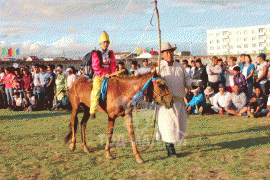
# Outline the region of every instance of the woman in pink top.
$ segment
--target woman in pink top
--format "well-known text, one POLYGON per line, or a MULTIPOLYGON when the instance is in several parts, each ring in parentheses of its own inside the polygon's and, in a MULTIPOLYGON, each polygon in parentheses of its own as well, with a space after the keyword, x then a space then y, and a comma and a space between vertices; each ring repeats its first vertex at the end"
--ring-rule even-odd
POLYGON ((14 75, 15 74, 11 73, 11 67, 8 67, 4 69, 5 73, 3 80, 3 82, 5 85, 5 90, 7 98, 7 102, 9 107, 12 106, 13 99, 12 95, 14 94, 12 94, 13 90, 12 82, 13 82, 14 75))

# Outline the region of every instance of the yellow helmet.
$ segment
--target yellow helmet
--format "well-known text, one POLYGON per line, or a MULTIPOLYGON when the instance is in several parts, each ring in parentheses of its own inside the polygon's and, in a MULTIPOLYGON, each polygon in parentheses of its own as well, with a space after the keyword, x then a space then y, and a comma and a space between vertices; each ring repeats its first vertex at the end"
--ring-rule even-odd
POLYGON ((109 36, 106 31, 103 31, 103 32, 99 40, 99 44, 101 44, 101 43, 106 41, 110 42, 109 37, 109 36))

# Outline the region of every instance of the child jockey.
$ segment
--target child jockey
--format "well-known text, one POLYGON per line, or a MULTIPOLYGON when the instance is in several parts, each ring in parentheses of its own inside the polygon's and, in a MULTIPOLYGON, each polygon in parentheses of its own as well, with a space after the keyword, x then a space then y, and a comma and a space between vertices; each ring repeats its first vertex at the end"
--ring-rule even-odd
POLYGON ((116 73, 116 69, 117 65, 116 63, 114 54, 112 50, 108 50, 109 45, 110 43, 109 36, 106 31, 104 31, 100 38, 99 43, 101 47, 100 51, 102 55, 102 59, 100 59, 97 52, 94 52, 92 56, 92 68, 94 72, 93 86, 91 94, 91 98, 90 103, 91 101, 90 110, 90 118, 95 118, 95 114, 97 110, 99 103, 100 94, 101 90, 101 85, 104 79, 106 78, 110 78, 110 74, 116 73))

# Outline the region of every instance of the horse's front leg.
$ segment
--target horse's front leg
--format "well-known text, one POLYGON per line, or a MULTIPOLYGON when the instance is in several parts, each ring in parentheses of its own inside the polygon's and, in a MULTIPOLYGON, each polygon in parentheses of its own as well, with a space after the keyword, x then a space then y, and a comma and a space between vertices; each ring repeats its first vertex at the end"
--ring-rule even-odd
POLYGON ((136 158, 136 161, 139 163, 144 163, 143 159, 142 158, 139 154, 136 144, 134 132, 133 127, 133 119, 131 113, 126 115, 125 116, 125 120, 127 128, 129 132, 130 139, 133 147, 133 151, 136 158))
POLYGON ((82 135, 81 133, 82 139, 82 148, 85 153, 89 153, 91 152, 87 146, 86 144, 86 140, 85 133, 87 122, 90 116, 89 109, 89 108, 84 107, 84 115, 81 122, 81 126, 82 132, 81 130, 82 135))
POLYGON ((108 121, 108 127, 107 136, 107 140, 105 150, 107 160, 108 159, 113 159, 113 158, 110 152, 110 144, 112 137, 113 133, 113 129, 115 121, 115 119, 111 118, 109 118, 108 121))

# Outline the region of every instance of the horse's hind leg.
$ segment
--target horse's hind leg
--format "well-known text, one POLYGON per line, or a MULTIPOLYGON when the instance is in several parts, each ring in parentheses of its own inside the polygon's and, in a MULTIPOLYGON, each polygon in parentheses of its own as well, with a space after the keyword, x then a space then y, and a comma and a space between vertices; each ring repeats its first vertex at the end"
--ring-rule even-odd
POLYGON ((90 108, 85 105, 83 105, 83 109, 84 113, 81 123, 82 133, 81 131, 82 135, 81 133, 82 139, 82 148, 85 153, 90 153, 90 151, 86 144, 85 131, 87 123, 87 122, 89 119, 90 115, 89 110, 90 108))
POLYGON ((136 158, 136 161, 139 163, 144 163, 144 162, 142 158, 139 154, 136 144, 134 132, 133 127, 133 121, 132 116, 131 114, 127 114, 126 116, 125 114, 125 120, 127 128, 129 132, 130 139, 133 147, 133 151, 136 158))
POLYGON ((75 135, 77 130, 78 120, 77 113, 78 113, 77 111, 79 106, 79 104, 77 108, 73 108, 72 111, 71 123, 70 124, 72 132, 72 143, 70 145, 70 150, 73 151, 75 150, 76 146, 76 139, 75 135))
POLYGON ((110 152, 110 144, 113 133, 113 129, 115 121, 115 119, 109 118, 108 123, 107 139, 105 150, 106 155, 105 153, 107 159, 113 159, 113 158, 110 152))

